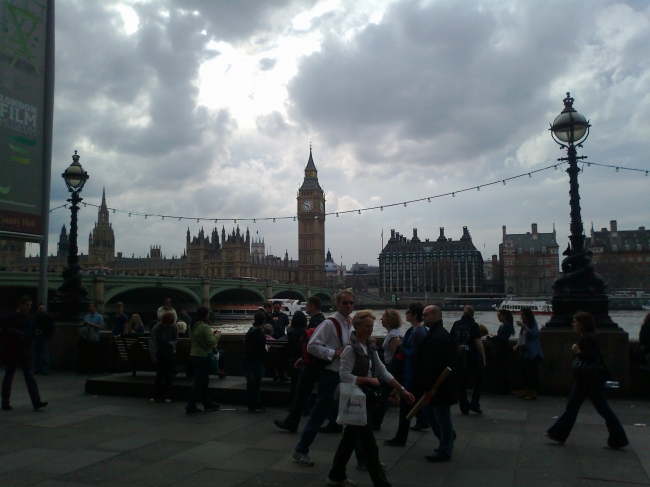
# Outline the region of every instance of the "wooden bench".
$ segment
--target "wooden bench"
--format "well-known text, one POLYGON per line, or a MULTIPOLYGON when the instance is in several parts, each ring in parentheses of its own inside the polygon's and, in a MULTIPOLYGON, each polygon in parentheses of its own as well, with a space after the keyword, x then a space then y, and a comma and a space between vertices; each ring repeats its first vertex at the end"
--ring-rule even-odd
MULTIPOLYGON (((149 336, 135 335, 123 335, 120 340, 116 341, 121 362, 128 362, 130 368, 134 377, 138 370, 156 370, 151 358, 149 348, 149 336)), ((189 361, 191 346, 189 338, 179 338, 176 348, 176 364, 187 365, 189 361)))

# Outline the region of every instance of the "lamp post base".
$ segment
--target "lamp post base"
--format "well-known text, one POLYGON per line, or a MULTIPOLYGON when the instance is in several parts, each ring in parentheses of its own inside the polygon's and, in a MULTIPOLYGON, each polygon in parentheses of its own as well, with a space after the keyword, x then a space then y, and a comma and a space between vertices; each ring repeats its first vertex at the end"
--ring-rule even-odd
POLYGON ((85 315, 88 314, 88 308, 91 301, 85 298, 79 299, 69 298, 65 296, 58 296, 57 298, 49 303, 51 312, 55 315, 58 321, 81 322, 85 315))
POLYGON ((575 294, 566 294, 554 295, 552 299, 553 314, 550 320, 546 323, 545 327, 550 328, 571 328, 574 315, 580 311, 587 312, 593 315, 596 322, 596 329, 606 328, 611 329, 615 329, 619 328, 617 324, 613 322, 608 312, 608 308, 609 298, 604 294, 597 294, 589 293, 583 294, 577 293, 575 294))

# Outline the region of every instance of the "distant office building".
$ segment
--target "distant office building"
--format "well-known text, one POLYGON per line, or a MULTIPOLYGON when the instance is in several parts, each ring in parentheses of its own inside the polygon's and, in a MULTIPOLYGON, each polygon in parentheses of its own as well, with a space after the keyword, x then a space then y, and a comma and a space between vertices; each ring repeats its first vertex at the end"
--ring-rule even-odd
POLYGON ((341 264, 341 265, 336 264, 329 249, 326 255, 325 266, 326 286, 338 289, 342 288, 344 286, 346 277, 346 266, 341 264))
POLYGON ((608 290, 621 289, 641 289, 650 290, 650 232, 643 226, 635 230, 618 230, 616 220, 611 220, 610 229, 604 228, 595 232, 592 225, 591 235, 586 242, 586 248, 592 251, 592 258, 596 264, 596 272, 603 276, 608 286, 608 290))
POLYGON ((420 240, 417 235, 417 229, 413 229, 413 235, 410 240, 391 229, 391 237, 379 256, 379 283, 381 292, 432 293, 480 293, 483 280, 483 259, 480 252, 474 247, 468 228, 463 226, 463 236, 455 241, 444 236, 444 228, 441 227, 438 239, 434 241, 420 240))
POLYGON ((556 232, 546 233, 539 233, 537 223, 532 223, 531 231, 524 234, 508 234, 504 225, 502 229, 502 242, 499 246, 499 250, 501 279, 504 286, 504 292, 521 296, 546 295, 552 294, 552 286, 559 273, 559 247, 556 240, 556 232))

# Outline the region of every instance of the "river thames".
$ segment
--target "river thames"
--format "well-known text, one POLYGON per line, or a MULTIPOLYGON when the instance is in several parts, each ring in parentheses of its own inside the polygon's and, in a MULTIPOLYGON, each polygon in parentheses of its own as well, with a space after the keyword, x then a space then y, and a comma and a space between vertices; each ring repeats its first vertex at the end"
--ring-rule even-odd
MULTIPOLYGON (((647 311, 611 311, 610 314, 612 320, 629 333, 629 338, 637 341, 640 328, 647 311)), ((233 322, 223 321, 216 321, 214 324, 225 334, 245 333, 250 327, 250 321, 237 321, 233 322)), ((476 311, 475 318, 478 323, 485 325, 492 334, 496 333, 500 324, 497 319, 496 312, 486 311, 476 311)), ((451 311, 449 312, 443 312, 443 321, 447 329, 450 329, 454 321, 459 320, 462 314, 460 311, 451 311)), ((373 336, 385 336, 386 331, 382 326, 380 320, 384 310, 373 310, 377 318, 375 323, 373 336)), ((536 318, 541 328, 550 318, 550 315, 537 315, 536 318)), ((405 310, 398 310, 403 322, 405 323, 405 310)), ((407 323, 401 328, 405 331, 410 325, 407 323)), ((517 314, 514 319, 519 319, 517 314)), ((331 313, 324 313, 327 316, 331 313)))

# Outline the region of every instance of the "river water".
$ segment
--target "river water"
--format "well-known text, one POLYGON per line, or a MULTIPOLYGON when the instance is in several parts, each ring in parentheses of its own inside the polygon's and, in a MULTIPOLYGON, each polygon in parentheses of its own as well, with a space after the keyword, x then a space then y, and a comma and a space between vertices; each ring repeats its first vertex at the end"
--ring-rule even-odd
MULTIPOLYGON (((612 320, 629 333, 629 338, 633 340, 638 340, 639 330, 647 311, 611 311, 610 314, 612 320)), ((235 321, 231 322, 223 321, 216 321, 214 324, 225 334, 234 334, 245 333, 251 326, 251 321, 235 321)), ((496 333, 500 324, 497 319, 496 312, 486 311, 477 311, 475 314, 475 320, 480 324, 485 325, 492 334, 496 333)), ((460 319, 462 312, 443 312, 443 321, 447 329, 450 329, 454 321, 460 319)), ((378 319, 375 321, 374 332, 374 336, 385 336, 386 331, 382 326, 380 321, 383 311, 381 310, 373 310, 378 319)), ((537 315, 536 318, 540 328, 550 319, 550 315, 537 315)), ((404 324, 405 322, 405 310, 398 310, 404 324)), ((406 330, 411 325, 407 324, 403 325, 402 330, 406 330)), ((514 319, 519 319, 517 314, 514 319)))

